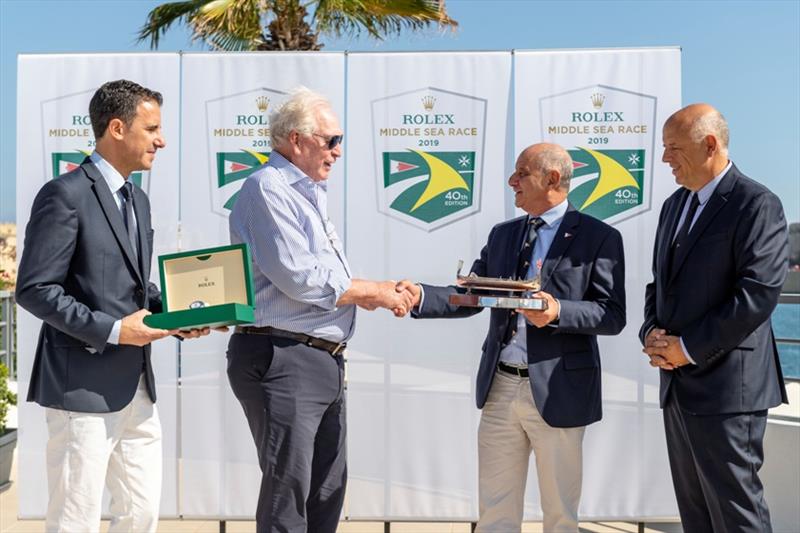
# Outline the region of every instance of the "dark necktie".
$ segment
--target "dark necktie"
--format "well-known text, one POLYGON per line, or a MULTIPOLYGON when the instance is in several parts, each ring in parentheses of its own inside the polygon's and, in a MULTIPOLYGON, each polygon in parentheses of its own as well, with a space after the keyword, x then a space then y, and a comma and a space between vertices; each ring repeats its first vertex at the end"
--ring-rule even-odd
MULTIPOLYGON (((526 230, 527 232, 524 242, 519 252, 516 273, 516 279, 525 279, 531 263, 533 247, 535 241, 538 236, 538 229, 545 224, 544 220, 538 217, 529 218, 526 230)), ((510 310, 509 322, 504 337, 504 343, 508 344, 516 331, 517 325, 517 314, 515 310, 510 310)))
POLYGON ((138 246, 138 240, 134 218, 134 213, 132 185, 128 180, 120 190, 123 199, 121 209, 123 220, 125 224, 130 244, 138 267, 138 257, 139 253, 138 246))
POLYGON ((528 219, 527 234, 525 240, 520 250, 517 263, 516 276, 517 279, 525 279, 529 268, 532 257, 532 251, 533 245, 538 235, 538 229, 545 223, 544 220, 538 217, 528 219))
POLYGON ((695 215, 700 204, 697 193, 691 193, 690 203, 688 211, 681 227, 671 246, 671 251, 670 272, 674 272, 677 264, 678 257, 683 253, 681 249, 687 245, 688 237, 695 215))

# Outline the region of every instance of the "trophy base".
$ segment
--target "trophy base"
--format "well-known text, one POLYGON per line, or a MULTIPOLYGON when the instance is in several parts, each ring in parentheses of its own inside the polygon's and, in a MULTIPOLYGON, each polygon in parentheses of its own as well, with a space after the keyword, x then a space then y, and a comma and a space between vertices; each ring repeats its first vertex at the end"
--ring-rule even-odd
POLYGON ((547 301, 542 299, 527 298, 469 294, 455 294, 449 296, 449 303, 455 305, 467 307, 483 307, 498 308, 519 309, 542 310, 547 309, 547 301))

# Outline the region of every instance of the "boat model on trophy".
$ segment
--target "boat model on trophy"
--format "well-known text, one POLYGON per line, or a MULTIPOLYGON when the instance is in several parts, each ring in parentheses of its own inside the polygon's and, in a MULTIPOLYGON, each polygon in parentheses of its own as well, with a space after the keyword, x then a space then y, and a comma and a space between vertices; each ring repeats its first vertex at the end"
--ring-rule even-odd
POLYGON ((472 273, 462 276, 463 260, 459 260, 456 281, 457 286, 466 289, 466 292, 449 295, 449 304, 468 307, 482 307, 541 310, 547 309, 547 301, 543 299, 530 297, 541 289, 541 261, 537 262, 537 275, 532 279, 524 280, 484 277, 472 273))

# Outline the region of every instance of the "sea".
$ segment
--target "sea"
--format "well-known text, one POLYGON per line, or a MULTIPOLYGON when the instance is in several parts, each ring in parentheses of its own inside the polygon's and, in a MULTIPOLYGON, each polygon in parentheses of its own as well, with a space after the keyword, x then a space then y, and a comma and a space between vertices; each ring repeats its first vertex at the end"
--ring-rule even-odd
POLYGON ((772 316, 773 329, 777 339, 790 339, 796 341, 798 344, 793 344, 778 342, 778 347, 783 373, 785 378, 795 379, 800 380, 800 304, 796 304, 780 303, 777 307, 772 316))

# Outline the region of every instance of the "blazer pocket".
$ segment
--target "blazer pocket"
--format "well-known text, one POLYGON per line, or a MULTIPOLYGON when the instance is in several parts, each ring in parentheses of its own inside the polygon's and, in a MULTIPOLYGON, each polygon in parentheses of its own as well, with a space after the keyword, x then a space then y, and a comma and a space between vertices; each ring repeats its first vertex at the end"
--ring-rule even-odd
POLYGON ((599 366, 598 363, 593 356, 593 352, 585 352, 581 353, 570 353, 562 355, 563 366, 567 370, 571 370, 591 368, 595 368, 599 366))

